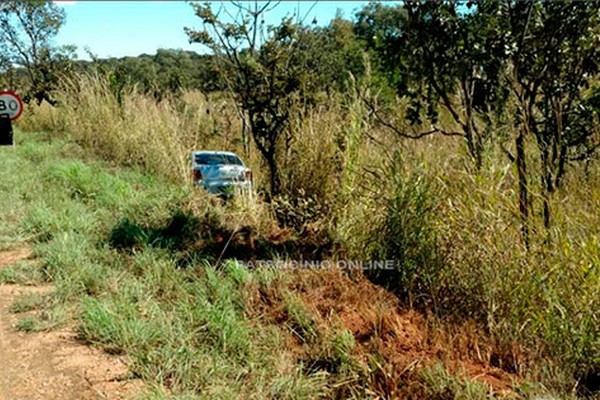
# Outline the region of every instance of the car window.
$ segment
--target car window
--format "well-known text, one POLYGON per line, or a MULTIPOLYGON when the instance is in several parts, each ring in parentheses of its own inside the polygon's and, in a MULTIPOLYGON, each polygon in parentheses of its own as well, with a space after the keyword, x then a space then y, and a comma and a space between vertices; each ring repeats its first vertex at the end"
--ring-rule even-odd
POLYGON ((199 153, 201 154, 196 154, 195 158, 196 164, 205 165, 236 165, 243 166, 243 163, 240 158, 234 155, 224 154, 215 154, 199 153))
POLYGON ((227 164, 243 166, 243 163, 239 157, 232 155, 226 155, 225 157, 227 160, 227 164))

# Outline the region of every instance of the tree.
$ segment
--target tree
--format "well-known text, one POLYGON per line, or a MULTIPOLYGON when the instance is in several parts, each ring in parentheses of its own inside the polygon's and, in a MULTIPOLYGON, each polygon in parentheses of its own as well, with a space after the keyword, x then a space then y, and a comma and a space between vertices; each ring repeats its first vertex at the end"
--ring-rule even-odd
POLYGON ((516 102, 519 128, 515 141, 516 154, 512 158, 518 165, 520 188, 520 207, 524 223, 524 235, 528 234, 526 225, 530 204, 523 142, 526 136, 531 135, 536 141, 541 167, 542 210, 545 228, 550 228, 551 217, 549 198, 560 186, 568 163, 589 158, 599 145, 594 135, 594 118, 598 111, 594 109, 593 102, 587 101, 584 89, 589 87, 598 70, 600 57, 600 7, 596 1, 569 2, 565 1, 547 2, 530 0, 526 2, 516 1, 506 1, 496 8, 501 15, 507 52, 507 59, 503 81, 509 87, 516 102))
POLYGON ((135 57, 128 56, 119 58, 100 59, 90 51, 89 56, 92 62, 80 60, 75 63, 84 71, 96 73, 108 77, 112 89, 119 102, 124 88, 134 88, 138 91, 152 96, 158 101, 170 95, 176 95, 181 89, 198 89, 205 93, 225 89, 221 78, 214 67, 213 56, 205 54, 201 55, 191 51, 168 49, 158 49, 155 55, 142 54, 135 57))
POLYGON ((403 48, 403 40, 407 15, 406 9, 401 5, 389 6, 376 1, 367 5, 356 13, 355 30, 356 36, 364 42, 363 46, 372 53, 375 66, 379 73, 384 76, 388 83, 395 92, 400 95, 406 94, 407 84, 402 66, 405 62, 405 58, 408 52, 403 48))
POLYGON ((69 61, 73 56, 74 47, 68 46, 57 48, 52 47, 50 41, 57 34, 65 19, 64 11, 48 0, 13 0, 0 3, 0 34, 3 39, 0 43, 0 51, 3 55, 5 69, 9 66, 24 68, 27 73, 28 87, 25 100, 33 98, 39 103, 44 100, 53 103, 49 92, 57 82, 59 71, 68 67, 69 61))
POLYGON ((331 21, 328 26, 320 27, 315 25, 311 27, 303 26, 298 27, 297 49, 293 57, 293 62, 304 67, 299 72, 303 74, 302 81, 309 86, 304 86, 302 96, 306 97, 323 92, 341 91, 345 90, 345 85, 351 74, 356 77, 360 77, 364 71, 363 47, 355 35, 352 22, 344 19, 339 13, 331 21))
POLYGON ((598 114, 595 97, 589 97, 585 90, 597 75, 600 46, 600 7, 596 1, 478 0, 463 2, 450 0, 441 2, 406 1, 403 6, 389 7, 371 4, 357 14, 357 30, 378 58, 395 93, 411 100, 407 116, 413 125, 421 125, 423 113, 432 129, 415 133, 406 131, 388 120, 371 104, 376 119, 403 137, 418 138, 436 133, 465 137, 470 154, 479 168, 482 164, 483 143, 490 138, 487 127, 494 121, 507 121, 508 105, 513 115, 508 117, 515 129, 514 154, 499 143, 516 167, 518 179, 519 205, 524 243, 529 244, 529 223, 531 208, 530 182, 535 171, 528 169, 525 146, 528 136, 535 141, 539 157, 543 221, 547 229, 551 226, 550 196, 559 188, 569 163, 590 158, 599 145, 594 133, 598 114), (439 105, 445 109, 459 128, 457 132, 447 131, 437 126, 439 105))
POLYGON ((293 61, 298 47, 298 36, 299 24, 293 23, 291 18, 286 18, 277 26, 265 26, 265 14, 273 8, 273 3, 251 3, 231 2, 237 12, 233 15, 222 5, 216 13, 209 4, 193 4, 197 16, 202 20, 204 29, 198 31, 186 28, 190 41, 203 44, 211 49, 219 62, 221 73, 227 83, 230 92, 237 102, 245 121, 249 124, 253 139, 269 170, 271 196, 280 194, 281 182, 277 160, 277 150, 278 144, 291 119, 296 96, 302 89, 303 66, 293 61), (228 18, 231 22, 225 22, 228 18))
POLYGON ((423 108, 430 128, 416 133, 409 133, 386 119, 373 104, 369 103, 376 118, 383 124, 403 137, 418 138, 437 133, 464 138, 470 155, 478 169, 482 166, 483 143, 487 136, 481 124, 486 121, 485 114, 492 109, 498 92, 498 80, 503 49, 488 32, 494 29, 493 20, 487 13, 468 10, 472 6, 453 1, 429 2, 425 1, 406 1, 403 6, 385 6, 378 4, 370 4, 357 14, 357 30, 377 56, 389 83, 398 95, 408 97, 411 101, 406 115, 412 125, 422 125, 423 108), (459 129, 455 131, 446 130, 439 125, 439 106, 445 109, 459 129), (460 102, 453 101, 456 94, 460 102))

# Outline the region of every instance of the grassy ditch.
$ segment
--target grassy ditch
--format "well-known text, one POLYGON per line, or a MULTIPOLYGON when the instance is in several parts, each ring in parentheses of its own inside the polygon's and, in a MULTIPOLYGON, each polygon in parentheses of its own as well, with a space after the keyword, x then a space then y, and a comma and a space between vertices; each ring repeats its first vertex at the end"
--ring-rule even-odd
POLYGON ((217 264, 198 249, 207 249, 232 224, 224 215, 236 215, 236 204, 221 206, 202 194, 131 168, 116 167, 93 158, 67 139, 48 141, 46 135, 17 133, 17 146, 1 149, 0 176, 3 202, 0 206, 2 248, 9 249, 31 242, 37 262, 20 262, 0 270, 0 282, 27 284, 53 282, 52 293, 18 298, 11 311, 24 314, 17 328, 27 331, 39 331, 74 323, 81 339, 108 352, 129 356, 131 376, 142 377, 150 386, 142 398, 288 398, 298 399, 329 398, 486 398, 509 393, 527 395, 546 391, 541 386, 529 384, 524 376, 492 364, 492 359, 507 360, 509 352, 474 326, 442 326, 403 306, 396 297, 360 276, 347 275, 336 270, 279 270, 271 268, 248 269, 231 258, 217 264))

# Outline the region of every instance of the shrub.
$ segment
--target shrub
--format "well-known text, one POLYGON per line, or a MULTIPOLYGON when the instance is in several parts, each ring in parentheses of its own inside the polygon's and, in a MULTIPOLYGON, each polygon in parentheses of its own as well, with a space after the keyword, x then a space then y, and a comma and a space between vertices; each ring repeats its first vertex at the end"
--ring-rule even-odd
POLYGON ((414 306, 429 306, 434 302, 444 264, 443 255, 439 253, 433 215, 437 198, 426 175, 415 173, 405 176, 401 164, 392 164, 387 167, 388 171, 381 197, 377 201, 379 205, 378 215, 373 218, 365 249, 371 260, 378 261, 388 260, 393 262, 393 270, 372 269, 367 271, 367 275, 371 280, 388 288, 409 301, 414 306))

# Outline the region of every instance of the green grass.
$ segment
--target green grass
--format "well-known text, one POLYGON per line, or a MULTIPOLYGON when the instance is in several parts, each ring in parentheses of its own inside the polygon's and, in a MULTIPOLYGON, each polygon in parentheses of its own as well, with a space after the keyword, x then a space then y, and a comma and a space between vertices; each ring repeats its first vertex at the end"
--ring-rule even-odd
POLYGON ((40 330, 37 319, 35 317, 31 316, 26 316, 18 321, 16 325, 16 328, 21 331, 26 332, 35 332, 40 330))
POLYGON ((0 280, 4 283, 54 282, 55 290, 47 295, 27 295, 17 298, 12 307, 13 312, 34 312, 19 319, 17 329, 29 332, 50 329, 73 318, 79 321, 79 334, 82 339, 100 346, 110 352, 126 354, 131 360, 132 373, 154 383, 154 389, 147 394, 148 398, 295 398, 316 398, 328 391, 324 376, 306 373, 288 354, 273 350, 283 346, 281 331, 247 314, 244 287, 258 278, 232 261, 217 270, 201 261, 184 269, 178 268, 172 247, 177 247, 176 241, 157 246, 157 241, 166 236, 157 231, 155 240, 143 241, 131 251, 121 251, 111 245, 111 235, 124 219, 148 226, 166 226, 191 200, 188 189, 156 179, 134 169, 120 169, 89 158, 68 140, 47 142, 43 136, 17 133, 17 145, 13 148, 3 148, 0 172, 1 192, 4 200, 0 206, 0 219, 10 222, 1 225, 2 243, 8 247, 32 242, 37 259, 35 263, 20 262, 0 270, 0 280))
POLYGON ((47 302, 49 296, 40 293, 32 292, 30 293, 26 293, 21 295, 14 300, 9 310, 14 313, 20 313, 29 311, 34 310, 39 308, 47 302))
POLYGON ((438 400, 471 400, 492 399, 493 397, 487 385, 473 381, 463 380, 448 373, 442 365, 438 364, 434 366, 426 369, 421 373, 425 381, 427 398, 438 400))
MULTIPOLYGON (((474 322, 499 349, 519 347, 519 357, 501 356, 500 361, 557 393, 570 394, 574 387, 597 386, 600 373, 600 243, 600 170, 596 162, 569 165, 561 188, 551 197, 552 227, 548 232, 542 225, 539 156, 536 142, 526 143, 531 195, 531 247, 526 249, 521 238, 516 170, 497 141, 514 133, 492 129, 480 171, 474 171, 463 140, 433 135, 418 141, 401 140, 374 121, 361 93, 366 87, 359 86, 327 98, 327 102, 290 125, 290 140, 282 144, 278 158, 285 196, 269 206, 259 201, 217 214, 220 220, 241 220, 263 233, 273 233, 273 215, 294 228, 304 250, 332 242, 341 256, 360 260, 371 257, 392 258, 400 268, 371 278, 393 290, 409 304, 434 313, 442 324, 474 322)), ((207 255, 198 251, 175 255, 179 235, 163 235, 187 199, 180 188, 130 169, 110 167, 89 156, 94 154, 119 165, 137 166, 169 181, 188 182, 187 156, 192 148, 228 148, 241 154, 245 151, 239 137, 243 125, 232 103, 197 92, 185 92, 177 102, 157 101, 132 90, 124 92, 122 105, 116 101, 104 76, 77 76, 55 93, 61 106, 31 106, 31 113, 19 123, 24 127, 53 131, 51 135, 36 135, 37 140, 22 140, 16 148, 20 158, 6 158, 6 178, 0 181, 8 202, 0 206, 0 214, 8 223, 0 226, 1 247, 34 238, 46 263, 44 280, 60 276, 59 293, 64 299, 103 294, 117 286, 123 271, 135 264, 142 272, 146 267, 135 259, 149 247, 160 247, 168 258, 182 256, 192 268, 207 255), (60 137, 66 130, 86 151, 65 140, 42 144, 47 136, 60 137), (116 257, 104 247, 109 243, 128 251, 129 255, 116 257), (81 263, 83 280, 75 273, 75 263, 81 263)), ((284 322, 310 339, 304 345, 318 345, 311 323, 292 303, 288 305, 292 319, 284 322)), ((251 145, 245 160, 253 170, 257 188, 265 188, 267 182, 257 149, 251 145)), ((393 111, 402 124, 406 118, 406 100, 400 99, 393 111)), ((456 130, 450 114, 442 112, 439 123, 446 131, 456 130)))
POLYGON ((32 285, 44 282, 44 277, 43 273, 37 264, 32 262, 20 260, 11 265, 0 268, 0 283, 9 284, 32 285))
POLYGON ((62 326, 70 319, 73 312, 72 305, 64 304, 55 304, 51 305, 25 301, 17 299, 10 311, 21 313, 21 312, 31 311, 18 319, 16 326, 17 330, 28 332, 35 332, 52 330, 62 326))

